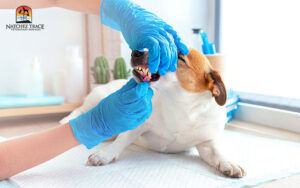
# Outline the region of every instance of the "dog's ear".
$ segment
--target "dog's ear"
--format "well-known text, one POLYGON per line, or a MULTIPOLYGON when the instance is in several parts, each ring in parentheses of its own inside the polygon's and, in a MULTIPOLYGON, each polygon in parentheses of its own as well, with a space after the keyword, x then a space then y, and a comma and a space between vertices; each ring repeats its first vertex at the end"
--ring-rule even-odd
POLYGON ((207 74, 207 83, 208 88, 211 92, 214 97, 215 97, 215 101, 221 106, 225 104, 227 96, 226 89, 224 84, 220 75, 217 71, 213 70, 207 74))

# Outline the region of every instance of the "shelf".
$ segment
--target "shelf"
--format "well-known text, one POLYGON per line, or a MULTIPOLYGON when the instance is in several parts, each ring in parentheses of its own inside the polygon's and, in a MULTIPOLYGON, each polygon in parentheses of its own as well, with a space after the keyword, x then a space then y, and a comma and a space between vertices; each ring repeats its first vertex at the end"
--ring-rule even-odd
POLYGON ((16 108, 12 108, 0 109, 0 118, 7 117, 24 116, 35 115, 48 114, 65 113, 73 111, 75 109, 81 105, 81 103, 63 103, 65 104, 58 105, 44 106, 26 107, 16 108))

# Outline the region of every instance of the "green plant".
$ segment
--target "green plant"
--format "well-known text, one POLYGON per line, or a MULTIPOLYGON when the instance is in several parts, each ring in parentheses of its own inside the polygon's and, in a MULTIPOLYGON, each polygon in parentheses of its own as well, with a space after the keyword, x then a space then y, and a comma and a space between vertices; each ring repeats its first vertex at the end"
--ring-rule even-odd
POLYGON ((90 68, 92 72, 92 74, 96 82, 96 83, 100 84, 104 84, 109 82, 110 80, 110 76, 109 67, 107 59, 103 56, 100 56, 96 58, 94 62, 94 66, 90 68))
POLYGON ((117 58, 115 62, 114 70, 112 71, 114 75, 114 79, 127 79, 130 74, 131 70, 129 68, 128 72, 127 69, 126 64, 124 58, 120 57, 121 58, 117 58))

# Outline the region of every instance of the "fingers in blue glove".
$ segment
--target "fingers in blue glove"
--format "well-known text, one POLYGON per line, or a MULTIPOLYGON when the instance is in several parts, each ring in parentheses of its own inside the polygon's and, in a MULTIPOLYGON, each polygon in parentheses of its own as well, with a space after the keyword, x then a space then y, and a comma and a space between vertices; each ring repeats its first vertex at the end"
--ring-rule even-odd
POLYGON ((163 31, 159 32, 168 40, 169 45, 168 45, 170 53, 170 63, 168 67, 167 67, 170 71, 174 72, 177 68, 177 61, 178 55, 177 51, 178 51, 176 46, 172 35, 163 30, 163 31))
POLYGON ((160 50, 160 59, 161 61, 159 65, 159 74, 163 76, 164 75, 167 73, 171 62, 170 63, 171 59, 171 54, 168 41, 167 40, 167 39, 160 37, 161 39, 159 40, 161 52, 160 50))
POLYGON ((155 38, 150 36, 146 36, 144 40, 142 40, 140 44, 142 45, 149 50, 148 65, 149 69, 151 73, 156 73, 158 71, 160 60, 160 42, 155 38))
POLYGON ((129 90, 122 92, 121 97, 120 95, 120 100, 122 103, 123 104, 129 104, 133 103, 137 101, 141 98, 145 96, 150 93, 152 99, 153 93, 153 92, 151 88, 149 87, 149 83, 147 82, 142 82, 138 84, 136 85, 138 86, 129 89, 129 90))
POLYGON ((143 116, 137 119, 138 122, 142 122, 143 123, 151 116, 152 112, 152 105, 148 105, 146 111, 148 113, 144 113, 143 116))
POLYGON ((149 51, 149 56, 148 63, 149 69, 151 73, 155 73, 159 70, 160 75, 165 75, 168 71, 169 70, 173 72, 177 69, 177 58, 178 54, 177 51, 180 51, 182 54, 187 55, 189 51, 187 47, 181 40, 176 31, 175 32, 171 26, 166 26, 167 32, 163 30, 159 30, 159 34, 153 37, 147 37, 142 43, 149 51))
POLYGON ((119 90, 122 92, 124 92, 136 86, 137 84, 137 83, 134 78, 132 78, 119 90))
POLYGON ((151 88, 149 88, 149 89, 145 96, 142 97, 137 99, 133 102, 126 101, 126 103, 123 103, 122 101, 122 105, 120 107, 123 112, 126 112, 127 115, 132 115, 136 116, 138 114, 143 115, 147 110, 149 106, 152 106, 152 104, 151 100, 153 96, 153 92, 151 88))
POLYGON ((177 45, 178 51, 179 51, 184 55, 188 55, 189 51, 187 46, 183 43, 181 39, 178 35, 177 33, 171 26, 167 25, 166 24, 165 30, 173 36, 175 43, 176 47, 177 45))

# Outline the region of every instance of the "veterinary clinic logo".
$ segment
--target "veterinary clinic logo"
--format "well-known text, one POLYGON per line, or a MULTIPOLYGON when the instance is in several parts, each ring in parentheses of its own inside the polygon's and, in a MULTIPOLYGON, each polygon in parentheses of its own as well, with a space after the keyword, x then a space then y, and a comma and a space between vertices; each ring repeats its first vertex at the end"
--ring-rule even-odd
POLYGON ((30 7, 26 6, 21 6, 16 9, 16 23, 32 23, 32 9, 30 7))
POLYGON ((16 24, 6 24, 6 28, 7 30, 16 31, 39 31, 44 30, 44 24, 33 24, 32 21, 32 10, 29 6, 21 5, 23 6, 19 6, 16 10, 16 24))

